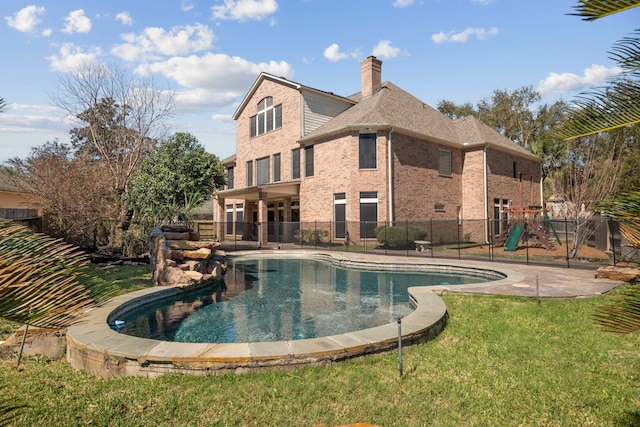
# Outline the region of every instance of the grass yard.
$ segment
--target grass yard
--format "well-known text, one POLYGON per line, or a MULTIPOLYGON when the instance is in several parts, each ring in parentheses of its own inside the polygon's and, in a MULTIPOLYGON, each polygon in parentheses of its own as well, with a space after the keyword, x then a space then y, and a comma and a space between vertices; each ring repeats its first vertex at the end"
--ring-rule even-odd
MULTIPOLYGON (((592 313, 607 297, 565 300, 543 300, 539 306, 531 299, 491 296, 443 295, 451 316, 447 328, 432 342, 404 349, 404 377, 399 377, 397 353, 382 354, 321 367, 240 376, 198 377, 171 375, 153 379, 134 378, 102 379, 72 370, 65 361, 46 362, 40 358, 29 359, 18 369, 13 362, 0 362, 0 383, 3 403, 26 404, 13 424, 20 426, 279 426, 330 426, 358 422, 389 426, 640 426, 640 394, 638 388, 640 369, 640 335, 619 336, 601 332, 592 323, 592 313)), ((133 286, 128 283, 125 267, 118 274, 127 290, 146 283, 133 268, 129 273, 142 281, 133 286)))

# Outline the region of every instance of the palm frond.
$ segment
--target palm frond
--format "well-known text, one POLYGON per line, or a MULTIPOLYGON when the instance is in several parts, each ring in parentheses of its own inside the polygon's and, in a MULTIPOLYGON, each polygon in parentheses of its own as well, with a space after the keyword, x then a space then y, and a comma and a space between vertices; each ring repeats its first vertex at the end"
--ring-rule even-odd
POLYGON ((578 16, 587 21, 592 21, 617 13, 627 10, 640 5, 640 0, 579 0, 578 5, 573 7, 578 12, 569 15, 572 15, 578 16))
POLYGON ((610 332, 620 334, 625 334, 640 331, 640 287, 634 286, 620 293, 611 303, 599 307, 594 314, 596 324, 603 328, 606 332, 610 332))
POLYGON ((557 139, 570 140, 631 125, 640 123, 640 80, 630 80, 626 79, 611 83, 610 87, 602 89, 597 89, 589 93, 578 95, 574 102, 575 108, 570 114, 568 121, 555 132, 557 139))
POLYGON ((89 262, 86 255, 73 246, 40 234, 35 233, 8 220, 0 219, 0 316, 9 320, 45 327, 66 327, 86 310, 99 304, 112 294, 113 287, 109 284, 88 272, 89 262))

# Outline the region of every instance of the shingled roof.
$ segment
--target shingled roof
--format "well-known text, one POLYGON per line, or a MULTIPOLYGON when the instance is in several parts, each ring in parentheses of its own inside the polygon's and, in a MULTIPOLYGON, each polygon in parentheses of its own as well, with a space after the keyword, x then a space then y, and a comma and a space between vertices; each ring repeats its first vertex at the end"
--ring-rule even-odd
POLYGON ((460 148, 469 148, 487 146, 503 151, 509 151, 521 156, 539 160, 539 158, 493 129, 479 121, 471 115, 457 120, 453 120, 387 80, 369 96, 364 98, 360 93, 348 97, 358 103, 356 104, 299 140, 300 144, 308 144, 317 140, 353 130, 374 129, 380 130, 385 129, 460 148))
POLYGON ((15 180, 7 174, 1 171, 0 172, 0 192, 15 193, 25 193, 25 190, 21 189, 15 180))

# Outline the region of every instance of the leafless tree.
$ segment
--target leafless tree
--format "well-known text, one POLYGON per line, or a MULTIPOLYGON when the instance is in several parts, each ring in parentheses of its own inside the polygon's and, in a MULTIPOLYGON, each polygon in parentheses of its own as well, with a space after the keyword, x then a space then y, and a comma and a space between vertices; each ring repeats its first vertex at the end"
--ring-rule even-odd
POLYGON ((111 203, 116 206, 117 216, 110 221, 109 246, 121 247, 121 233, 126 226, 128 215, 124 200, 129 183, 140 160, 154 148, 156 140, 166 134, 165 121, 171 114, 174 104, 174 92, 170 90, 159 90, 152 78, 136 78, 118 68, 96 63, 84 63, 59 77, 57 91, 51 95, 53 103, 79 122, 79 127, 71 131, 73 138, 72 143, 76 149, 91 156, 105 168, 111 189, 111 203))
POLYGON ((569 159, 565 166, 553 176, 554 193, 562 198, 566 205, 566 215, 574 224, 574 237, 570 253, 570 258, 576 258, 581 247, 593 233, 598 224, 597 218, 599 214, 596 206, 611 196, 614 192, 619 181, 624 161, 624 144, 613 132, 608 134, 597 134, 570 142, 569 159))

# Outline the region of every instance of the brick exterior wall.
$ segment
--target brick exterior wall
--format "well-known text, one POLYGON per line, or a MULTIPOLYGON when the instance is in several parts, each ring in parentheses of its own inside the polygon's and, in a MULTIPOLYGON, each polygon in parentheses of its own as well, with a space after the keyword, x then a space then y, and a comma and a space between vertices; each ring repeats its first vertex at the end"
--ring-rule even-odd
MULTIPOLYGON (((302 95, 293 87, 265 77, 237 119, 236 158, 234 173, 234 190, 246 188, 246 161, 253 161, 253 186, 257 183, 256 160, 270 156, 270 182, 273 176, 272 154, 281 153, 281 182, 292 181, 292 150, 300 147, 300 221, 304 223, 319 223, 321 228, 327 228, 334 219, 334 194, 345 193, 346 222, 360 221, 360 192, 378 192, 378 222, 387 222, 392 217, 395 222, 414 221, 449 220, 438 224, 446 229, 445 234, 458 238, 464 236, 474 241, 484 241, 487 230, 485 214, 492 218, 494 199, 509 199, 511 207, 520 203, 520 174, 522 173, 523 205, 540 205, 540 167, 538 162, 490 148, 486 150, 488 184, 486 200, 484 190, 484 153, 482 148, 466 150, 395 132, 390 135, 388 131, 377 131, 377 168, 359 169, 359 134, 356 130, 314 142, 314 176, 305 176, 305 150, 297 142, 302 136, 302 95), (259 102, 267 96, 273 97, 273 106, 282 105, 282 128, 250 138, 250 117, 257 114, 259 102), (438 169, 438 150, 451 152, 452 176, 440 176, 438 169), (389 215, 389 182, 388 157, 389 137, 391 137, 393 197, 393 215, 389 215), (530 195, 530 176, 534 176, 533 199, 530 195), (464 231, 458 225, 458 214, 463 221, 464 231), (517 178, 512 175, 515 161, 517 178)), ((253 222, 253 210, 258 212, 257 220, 265 223, 267 219, 267 203, 283 202, 286 210, 284 214, 285 221, 290 219, 291 198, 267 199, 269 195, 262 194, 262 201, 246 201, 238 199, 220 199, 214 217, 220 224, 226 221, 225 205, 233 204, 234 210, 237 204, 244 204, 244 222, 253 222)), ((225 236, 226 228, 223 223, 218 229, 218 237, 225 236)), ((350 229, 350 238, 358 240, 358 230, 350 229)), ((245 224, 245 238, 249 237, 250 227, 245 224)))
POLYGON ((530 160, 492 149, 487 149, 488 183, 488 198, 487 203, 490 208, 489 217, 493 217, 491 210, 494 199, 506 199, 510 200, 510 207, 516 206, 521 204, 525 206, 533 205, 536 206, 541 206, 540 184, 541 180, 541 170, 540 163, 536 161, 530 160), (516 167, 516 177, 514 177, 513 165, 515 161, 516 167), (530 178, 533 177, 533 186, 530 178), (522 174, 522 182, 520 179, 520 174, 522 174), (533 191, 533 197, 530 195, 533 191))
POLYGON ((439 144, 396 133, 392 137, 393 160, 394 202, 394 221, 409 221, 433 219, 439 220, 446 219, 457 219, 457 208, 461 206, 462 194, 462 154, 459 150, 439 144), (452 176, 439 176, 438 166, 438 150, 451 152, 452 176), (444 206, 444 210, 435 210, 435 204, 444 206))

